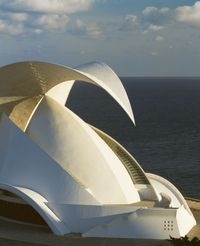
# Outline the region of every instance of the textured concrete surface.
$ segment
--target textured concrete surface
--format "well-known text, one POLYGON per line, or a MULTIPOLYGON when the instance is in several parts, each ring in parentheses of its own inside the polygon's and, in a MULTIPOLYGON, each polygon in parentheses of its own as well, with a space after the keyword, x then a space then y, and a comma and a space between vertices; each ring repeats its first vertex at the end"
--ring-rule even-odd
MULTIPOLYGON (((0 217, 0 246, 8 246, 12 245, 19 246, 42 246, 44 245, 75 246, 79 245, 84 246, 120 246, 124 245, 129 246, 165 246, 172 245, 166 240, 155 240, 133 239, 121 239, 113 238, 115 239, 107 238, 82 238, 77 234, 72 234, 65 236, 57 236, 53 234, 47 226, 38 226, 22 223, 14 222, 4 218, 0 217)), ((198 200, 187 198, 187 201, 191 209, 194 214, 197 221, 198 225, 194 227, 188 235, 191 239, 195 236, 199 238, 200 232, 200 200, 198 200)))

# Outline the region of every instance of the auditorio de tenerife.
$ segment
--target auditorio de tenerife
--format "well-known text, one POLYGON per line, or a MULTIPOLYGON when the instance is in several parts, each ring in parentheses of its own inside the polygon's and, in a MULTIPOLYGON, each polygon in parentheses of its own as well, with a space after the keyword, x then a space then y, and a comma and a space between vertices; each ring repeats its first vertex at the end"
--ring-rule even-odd
POLYGON ((167 180, 155 174, 146 173, 129 152, 108 134, 86 123, 65 105, 71 90, 76 80, 92 84, 100 87, 108 93, 123 109, 134 124, 134 118, 129 100, 120 79, 106 64, 96 62, 80 66, 75 69, 64 66, 40 62, 22 62, 1 67, 0 69, 0 189, 11 193, 19 197, 39 214, 55 234, 62 235, 70 233, 79 233, 84 237, 108 237, 165 239, 171 236, 178 237, 186 235, 196 223, 194 218, 184 198, 174 185, 167 180))

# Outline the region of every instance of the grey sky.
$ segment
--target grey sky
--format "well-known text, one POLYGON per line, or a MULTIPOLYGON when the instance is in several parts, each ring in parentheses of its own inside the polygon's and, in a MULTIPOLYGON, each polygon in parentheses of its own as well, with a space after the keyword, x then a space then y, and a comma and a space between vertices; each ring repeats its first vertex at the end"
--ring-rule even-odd
POLYGON ((37 60, 63 64, 70 66, 74 66, 96 60, 103 61, 112 67, 120 76, 200 76, 200 1, 195 1, 147 0, 58 0, 0 0, 0 66, 19 61, 30 60, 37 60))

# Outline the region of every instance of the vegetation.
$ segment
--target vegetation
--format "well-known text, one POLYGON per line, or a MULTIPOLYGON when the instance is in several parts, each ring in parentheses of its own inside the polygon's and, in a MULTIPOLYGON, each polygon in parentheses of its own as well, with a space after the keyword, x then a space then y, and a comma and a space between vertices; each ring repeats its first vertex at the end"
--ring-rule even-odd
POLYGON ((200 240, 196 237, 195 237, 191 240, 189 240, 189 237, 185 236, 186 237, 177 238, 169 237, 172 238, 168 241, 174 246, 200 246, 200 240))

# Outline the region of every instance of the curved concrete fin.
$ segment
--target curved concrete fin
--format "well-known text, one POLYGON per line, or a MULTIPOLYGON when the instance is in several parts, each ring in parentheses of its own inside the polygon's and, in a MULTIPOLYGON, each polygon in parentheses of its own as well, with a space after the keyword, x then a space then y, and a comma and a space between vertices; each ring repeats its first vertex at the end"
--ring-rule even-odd
POLYGON ((119 203, 126 204, 140 201, 138 193, 126 169, 114 153, 105 143, 88 125, 69 109, 61 105, 46 94, 38 106, 26 130, 26 134, 42 149, 58 163, 68 172, 75 177, 88 188, 89 188, 94 197, 102 204, 108 204, 119 203), (103 177, 104 182, 101 181, 103 177), (109 187, 107 184, 109 181, 109 187))
POLYGON ((55 234, 60 235, 66 234, 71 232, 66 226, 46 204, 47 200, 42 196, 38 193, 30 189, 22 187, 16 186, 2 182, 0 180, 0 188, 8 191, 23 199, 25 201, 36 210, 45 221, 51 229, 55 234))
POLYGON ((101 130, 91 125, 90 126, 103 140, 112 150, 115 153, 122 163, 126 168, 134 184, 144 184, 148 185, 150 184, 146 175, 144 171, 137 161, 134 158, 129 152, 114 139, 110 136, 101 130))
POLYGON ((103 88, 116 100, 128 115, 135 125, 135 123, 134 116, 132 110, 127 94, 121 81, 117 75, 115 73, 109 66, 104 63, 100 62, 90 62, 92 63, 85 64, 78 67, 77 66, 77 70, 82 72, 90 78, 97 82, 103 88))
POLYGON ((78 179, 74 177, 65 170, 52 158, 45 152, 23 132, 3 113, 0 118, 0 183, 4 182, 15 186, 26 187, 41 194, 48 201, 57 201, 66 203, 89 204, 100 204, 87 189, 78 179))
POLYGON ((142 168, 133 156, 122 146, 114 139, 110 136, 104 132, 95 127, 90 125, 92 128, 113 151, 127 170, 131 178, 133 183, 138 187, 138 190, 140 195, 140 199, 143 200, 153 200, 158 201, 158 197, 156 192, 154 188, 149 181, 147 176, 142 168), (139 186, 144 188, 139 189, 139 186))
POLYGON ((60 104, 64 106, 65 105, 70 93, 73 86, 75 82, 75 80, 71 80, 73 81, 66 81, 59 84, 54 87, 47 92, 46 95, 51 97, 55 100, 60 104))
MULTIPOLYGON (((68 81, 79 80, 97 85, 101 87, 109 93, 121 106, 126 112, 132 120, 134 122, 132 111, 126 94, 119 80, 117 80, 115 76, 110 76, 115 80, 110 83, 101 80, 102 76, 99 78, 93 76, 88 73, 67 67, 59 65, 42 62, 21 62, 19 63, 13 64, 0 68, 0 101, 1 111, 5 112, 11 119, 20 129, 24 130, 25 127, 33 110, 44 94, 57 85, 63 82, 68 81), (15 111, 14 115, 10 107, 8 110, 7 104, 4 103, 4 98, 6 98, 6 102, 8 103, 13 100, 13 97, 24 97, 23 103, 19 103, 14 105, 13 110, 15 111), (28 109, 26 105, 28 99, 28 109), (26 113, 24 115, 24 109, 26 109, 26 113), (11 114, 13 115, 11 118, 11 114)), ((97 70, 99 71, 99 75, 101 69, 97 69, 97 65, 93 66, 94 73, 97 77, 97 70)), ((105 76, 109 74, 108 69, 103 66, 102 70, 102 74, 107 70, 105 76)), ((82 68, 82 70, 88 70, 86 69, 82 68)))

